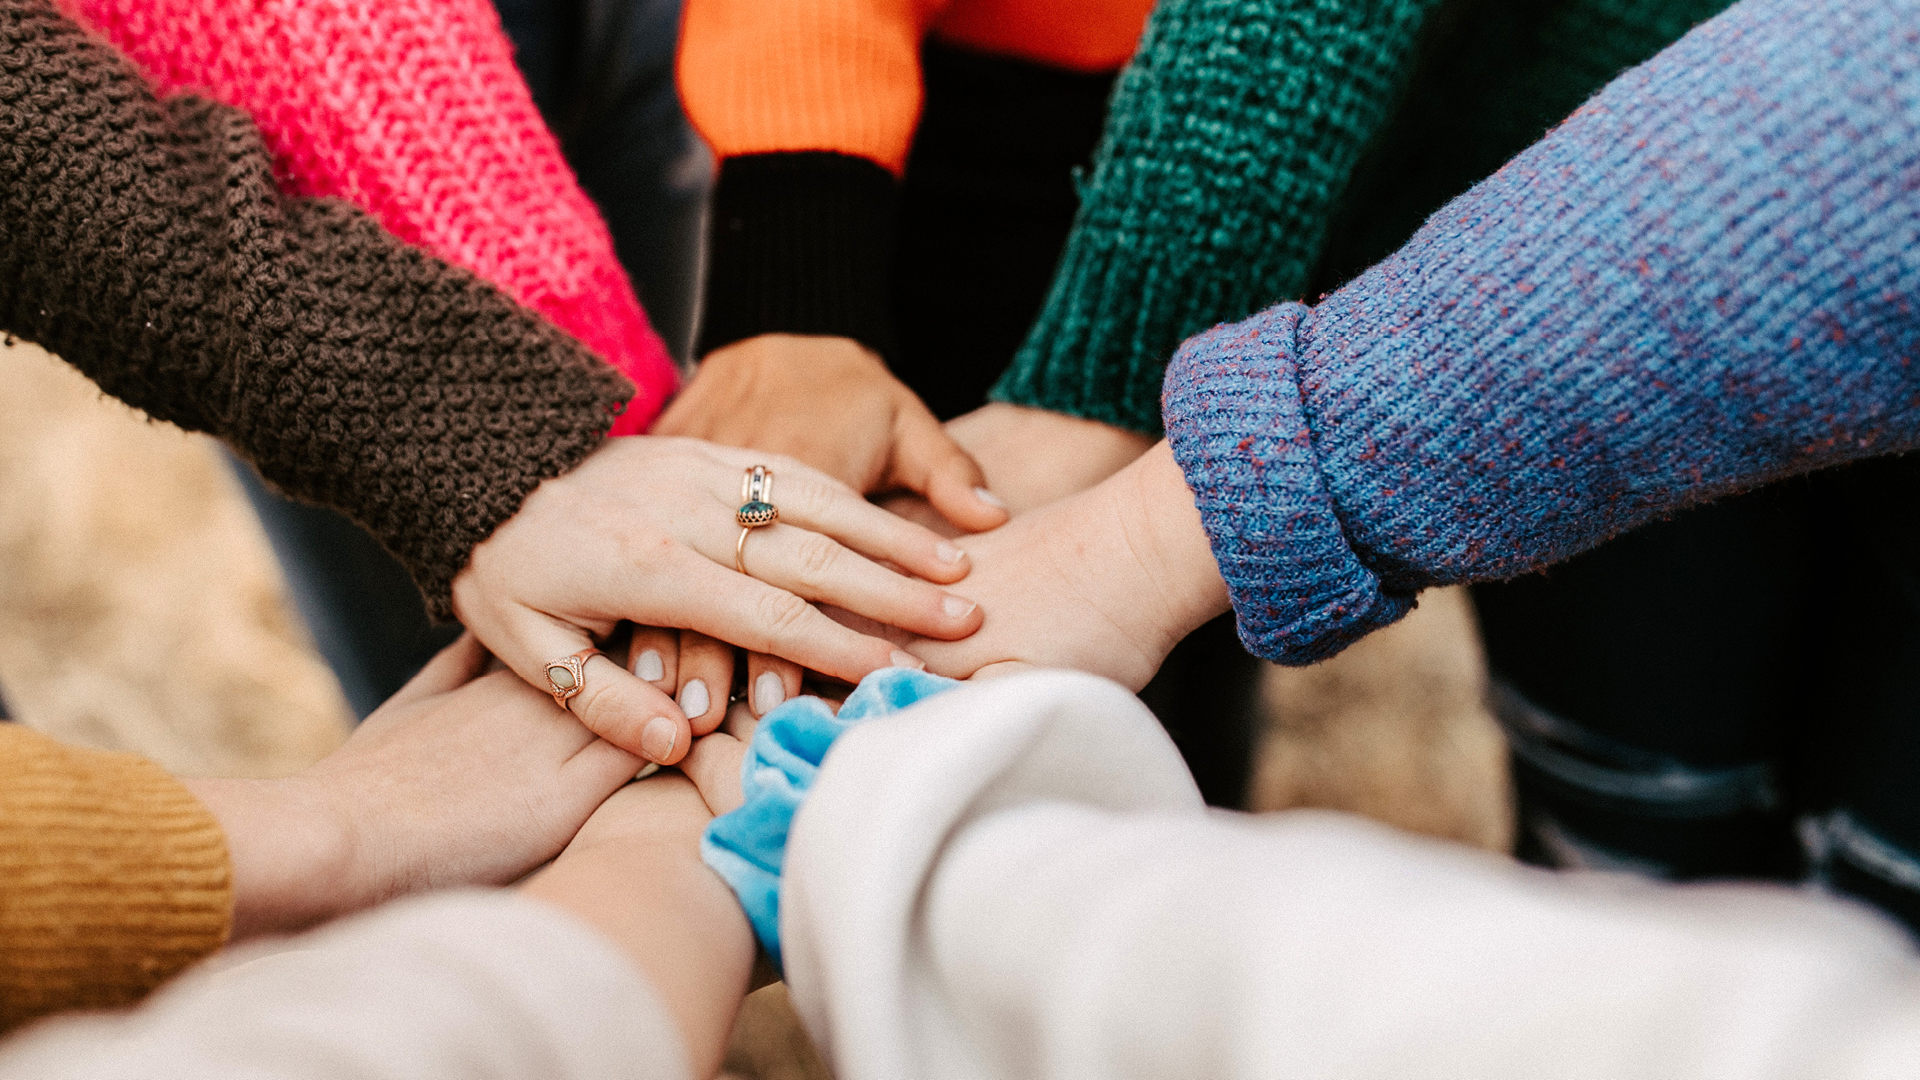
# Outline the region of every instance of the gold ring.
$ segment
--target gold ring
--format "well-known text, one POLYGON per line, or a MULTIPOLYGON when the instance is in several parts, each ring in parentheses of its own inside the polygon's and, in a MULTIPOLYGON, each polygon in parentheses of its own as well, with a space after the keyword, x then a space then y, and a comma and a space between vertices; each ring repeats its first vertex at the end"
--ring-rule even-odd
POLYGON ((567 702, 583 690, 585 681, 584 672, 586 661, 594 656, 604 656, 603 652, 595 648, 586 648, 566 657, 551 661, 545 667, 545 674, 550 686, 550 692, 559 708, 568 709, 567 702))
POLYGON ((736 520, 742 530, 736 542, 735 569, 743 575, 747 574, 744 562, 744 547, 748 534, 755 529, 775 523, 779 517, 778 508, 771 501, 774 473, 762 465, 747 469, 743 478, 742 491, 743 504, 736 510, 736 520))
POLYGON ((748 573, 744 565, 744 545, 748 536, 754 529, 750 526, 743 526, 739 535, 736 545, 736 555, 735 562, 736 570, 744 576, 748 573))

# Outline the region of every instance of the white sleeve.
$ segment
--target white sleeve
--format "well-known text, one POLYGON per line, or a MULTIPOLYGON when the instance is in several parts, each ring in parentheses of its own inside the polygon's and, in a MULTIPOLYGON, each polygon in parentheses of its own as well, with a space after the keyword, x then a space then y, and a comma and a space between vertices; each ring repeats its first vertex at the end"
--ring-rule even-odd
POLYGON ((610 942, 557 908, 504 891, 450 893, 400 903, 276 945, 239 951, 230 962, 189 974, 128 1013, 55 1020, 29 1030, 0 1049, 0 1078, 7 1080, 150 1080, 159 1076, 224 1080, 687 1080, 688 1070, 676 1027, 641 974, 610 942))
POLYGON ((783 873, 781 934, 794 1001, 839 1078, 1322 1078, 1525 1080, 1911 1076, 1920 1055, 1920 963, 1897 928, 1845 903, 1759 886, 1661 887, 1600 875, 1554 875, 1332 814, 1303 812, 1257 817, 1204 810, 1174 749, 1150 714, 1121 688, 1090 677, 1047 672, 956 690, 843 735, 796 820, 783 873))

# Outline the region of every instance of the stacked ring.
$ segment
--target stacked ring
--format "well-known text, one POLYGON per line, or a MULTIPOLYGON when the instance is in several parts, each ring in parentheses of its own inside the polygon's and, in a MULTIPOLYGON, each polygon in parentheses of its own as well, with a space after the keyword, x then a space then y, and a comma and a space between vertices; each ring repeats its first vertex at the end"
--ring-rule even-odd
POLYGON ((742 487, 742 505, 736 510, 736 521, 742 528, 736 543, 736 570, 743 575, 747 573, 744 563, 744 545, 748 536, 754 529, 775 523, 779 516, 778 509, 771 501, 774 473, 763 465, 757 465, 745 471, 742 487))

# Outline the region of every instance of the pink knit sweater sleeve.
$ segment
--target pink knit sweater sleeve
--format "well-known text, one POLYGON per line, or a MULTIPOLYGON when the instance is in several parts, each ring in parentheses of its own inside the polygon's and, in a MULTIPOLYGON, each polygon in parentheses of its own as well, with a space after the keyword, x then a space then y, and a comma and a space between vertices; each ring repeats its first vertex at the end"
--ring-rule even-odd
POLYGON ((336 196, 357 204, 399 238, 478 274, 566 330, 631 378, 639 391, 613 433, 645 431, 676 385, 676 371, 614 254, 610 232, 566 164, 513 63, 510 43, 486 0, 64 0, 67 13, 96 30, 140 67, 160 93, 195 91, 251 113, 271 147, 282 188, 292 196, 336 196))

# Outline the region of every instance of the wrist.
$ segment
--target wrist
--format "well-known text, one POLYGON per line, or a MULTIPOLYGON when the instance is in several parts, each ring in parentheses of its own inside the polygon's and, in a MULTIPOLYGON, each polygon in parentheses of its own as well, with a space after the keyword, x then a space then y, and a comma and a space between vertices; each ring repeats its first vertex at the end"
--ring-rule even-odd
POLYGON ((233 884, 232 938, 238 940, 261 934, 295 932, 364 906, 382 898, 364 886, 366 878, 356 865, 357 838, 335 801, 308 778, 300 776, 276 779, 197 779, 183 782, 219 822, 226 839, 233 884))
POLYGON ((1230 609, 1229 597, 1191 491, 1166 442, 1162 441, 1113 478, 1108 503, 1140 576, 1139 595, 1159 597, 1155 627, 1169 637, 1168 648, 1213 618, 1230 609))

